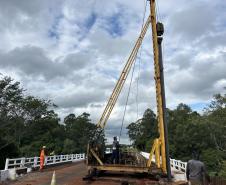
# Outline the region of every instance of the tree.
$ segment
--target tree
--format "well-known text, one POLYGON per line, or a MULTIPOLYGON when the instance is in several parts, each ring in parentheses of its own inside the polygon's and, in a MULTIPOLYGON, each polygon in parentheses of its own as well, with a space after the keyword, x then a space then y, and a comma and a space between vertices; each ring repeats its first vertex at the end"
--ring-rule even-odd
MULTIPOLYGON (((95 135, 97 132, 97 126, 92 123, 91 122, 89 118, 90 115, 87 113, 83 113, 83 114, 77 117, 73 114, 69 114, 69 115, 65 117, 64 122, 68 138, 67 139, 69 140, 65 140, 65 147, 67 148, 68 145, 73 146, 73 150, 72 151, 76 153, 85 152, 86 152, 87 148, 87 145, 91 139, 95 137, 95 135)), ((103 132, 99 137, 98 139, 103 141, 104 139, 104 137, 103 132)))
POLYGON ((208 128, 210 135, 210 137, 213 142, 213 148, 214 149, 206 151, 212 155, 205 155, 205 157, 208 162, 210 169, 214 169, 215 171, 219 172, 219 174, 225 177, 226 177, 225 170, 226 172, 226 119, 226 95, 217 94, 215 95, 214 95, 213 99, 210 104, 205 110, 205 112, 204 116, 207 123, 208 128))
POLYGON ((0 81, 0 134, 0 167, 3 167, 6 156, 11 157, 17 156, 19 152, 18 148, 20 143, 20 133, 23 128, 23 123, 21 119, 18 115, 20 112, 20 106, 22 99, 22 94, 23 90, 19 86, 19 82, 13 82, 13 80, 9 77, 3 77, 0 81))
MULTIPOLYGON (((192 158, 192 153, 196 152, 200 153, 200 157, 202 161, 206 164, 209 171, 212 172, 218 172, 218 174, 224 174, 226 157, 225 153, 226 139, 225 135, 226 131, 226 96, 219 95, 215 95, 213 100, 210 105, 206 109, 205 115, 201 115, 195 111, 192 110, 188 105, 180 103, 174 110, 167 109, 167 113, 166 115, 168 126, 168 133, 169 143, 170 157, 184 161, 186 161, 192 158)), ((157 126, 157 121, 153 111, 149 110, 146 110, 142 119, 134 123, 132 123, 127 127, 129 136, 134 146, 143 151, 149 151, 150 143, 153 139, 158 137, 157 126)))
POLYGON ((20 82, 15 82, 9 77, 3 77, 0 81, 0 133, 1 131, 0 140, 0 156, 1 160, 0 163, 0 167, 3 167, 6 157, 29 156, 38 155, 40 149, 42 145, 48 145, 53 147, 60 146, 59 141, 56 145, 56 138, 59 138, 59 140, 62 144, 63 147, 63 141, 60 137, 56 135, 56 132, 64 133, 64 129, 58 129, 62 127, 59 123, 58 115, 50 108, 56 107, 49 100, 45 100, 31 96, 24 95, 24 91, 20 86, 20 82))
POLYGON ((147 109, 144 113, 142 119, 138 120, 137 122, 129 124, 127 127, 128 130, 128 134, 134 146, 140 150, 146 151, 150 151, 151 147, 151 146, 153 143, 154 139, 158 137, 158 131, 156 115, 154 113, 151 109, 147 109))
POLYGON ((206 110, 205 115, 206 121, 208 122, 209 130, 211 133, 211 138, 214 140, 215 146, 218 150, 224 152, 226 156, 226 153, 226 110, 226 95, 216 94, 213 99, 211 103, 205 110, 206 110))
POLYGON ((90 121, 88 113, 84 113, 76 117, 75 114, 71 113, 64 118, 64 123, 60 123, 58 116, 53 109, 57 106, 48 100, 42 99, 32 96, 26 96, 23 89, 20 86, 20 82, 14 82, 10 77, 3 77, 0 81, 0 133, 1 131, 0 140, 0 167, 3 168, 6 157, 17 157, 22 156, 27 157, 34 156, 38 156, 41 148, 43 145, 47 145, 47 155, 54 150, 54 154, 71 153, 77 153, 86 152, 87 143, 94 138, 98 137, 98 141, 102 143, 104 142, 104 136, 103 132, 99 131, 96 126, 90 121))
POLYGON ((199 122, 200 116, 197 112, 192 111, 192 109, 187 105, 182 103, 177 106, 175 110, 167 110, 167 116, 169 135, 169 144, 170 154, 172 158, 178 158, 182 160, 188 160, 192 155, 192 151, 196 148, 196 141, 193 142, 192 139, 191 135, 195 135, 199 136, 198 131, 199 133, 197 122, 199 122))

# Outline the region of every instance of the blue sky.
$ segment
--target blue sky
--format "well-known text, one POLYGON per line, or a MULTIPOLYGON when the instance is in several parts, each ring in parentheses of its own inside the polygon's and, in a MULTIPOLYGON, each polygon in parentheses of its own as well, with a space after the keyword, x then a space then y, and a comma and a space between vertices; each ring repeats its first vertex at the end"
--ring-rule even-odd
MULTIPOLYGON (((0 74, 9 75, 21 82, 27 93, 43 98, 49 98, 60 107, 56 110, 61 118, 72 112, 78 115, 86 111, 90 113, 93 122, 97 122, 103 110, 108 98, 140 32, 144 10, 144 1, 136 0, 132 2, 128 0, 99 1, 93 0, 84 2, 77 0, 51 0, 47 1, 41 0, 13 0, 9 1, 0 1, 0 32, 1 36, 0 55, 0 74)), ((158 19, 165 24, 164 43, 164 63, 167 106, 172 109, 182 102, 187 104, 200 113, 215 93, 225 93, 226 79, 226 36, 225 13, 226 2, 218 0, 214 1, 206 0, 171 0, 167 1, 158 0, 158 19)), ((153 73, 153 59, 150 29, 143 42, 140 68, 138 101, 139 105, 138 117, 141 117, 145 109, 150 107, 155 111, 155 93, 153 73)), ((125 99, 129 82, 127 81, 107 127, 107 134, 109 139, 118 132, 125 104, 125 99)), ((136 65, 125 122, 125 126, 137 118, 136 89, 139 69, 136 65)), ((122 142, 128 142, 127 136, 123 135, 122 142)), ((149 7, 147 6, 146 19, 149 13, 149 7)))

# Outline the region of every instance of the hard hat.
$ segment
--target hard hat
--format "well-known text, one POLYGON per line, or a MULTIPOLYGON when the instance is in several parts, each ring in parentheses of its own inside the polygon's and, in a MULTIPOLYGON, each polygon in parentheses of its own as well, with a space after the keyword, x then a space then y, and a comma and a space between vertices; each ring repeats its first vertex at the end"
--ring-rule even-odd
POLYGON ((41 147, 44 149, 47 147, 45 146, 41 147))

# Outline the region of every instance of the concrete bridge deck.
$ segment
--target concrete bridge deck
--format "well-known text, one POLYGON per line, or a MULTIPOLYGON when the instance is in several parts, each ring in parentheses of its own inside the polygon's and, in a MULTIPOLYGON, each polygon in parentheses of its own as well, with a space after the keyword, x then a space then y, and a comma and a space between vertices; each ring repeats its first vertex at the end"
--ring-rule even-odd
MULTIPOLYGON (((88 183, 82 180, 82 179, 86 174, 87 173, 86 168, 84 161, 79 161, 81 162, 72 163, 48 168, 43 170, 42 172, 38 171, 34 171, 16 179, 15 181, 7 181, 2 184, 3 185, 50 185, 53 173, 55 170, 56 176, 56 184, 59 185, 85 185, 88 183)), ((103 184, 104 185, 106 183, 97 182, 99 183, 94 182, 93 185, 99 184, 103 184)))
MULTIPOLYGON (((148 185, 159 184, 158 182, 144 177, 139 177, 133 176, 126 174, 109 174, 105 176, 98 177, 98 178, 91 181, 83 181, 83 177, 87 174, 86 167, 83 160, 79 162, 73 163, 52 167, 46 169, 45 168, 43 172, 37 171, 35 171, 18 178, 14 181, 7 181, 1 184, 0 182, 0 185, 50 185, 53 173, 55 170, 56 176, 56 185, 88 185, 86 184, 95 185, 121 185, 123 181, 124 182, 129 182, 129 184, 134 185, 148 185)), ((179 182, 175 183, 173 184, 182 184, 179 182)))

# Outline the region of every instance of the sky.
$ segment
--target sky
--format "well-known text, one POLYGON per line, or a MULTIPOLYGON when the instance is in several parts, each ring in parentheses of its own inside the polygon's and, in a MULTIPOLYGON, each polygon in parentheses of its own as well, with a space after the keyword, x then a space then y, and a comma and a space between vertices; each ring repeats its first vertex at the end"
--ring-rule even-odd
MULTIPOLYGON (((109 1, 101 0, 90 0, 86 1, 74 0, 0 0, 0 33, 1 37, 0 48, 0 72, 2 76, 11 76, 15 81, 20 81, 27 94, 50 100, 59 106, 55 110, 63 122, 63 117, 72 112, 77 116, 85 112, 90 113, 92 122, 96 123, 100 117, 115 84, 140 32, 143 22, 144 13, 146 8, 145 21, 149 13, 149 4, 145 7, 145 0, 113 0, 109 1)), ((166 100, 167 107, 174 109, 181 102, 188 104, 195 110, 202 112, 203 108, 210 102, 213 95, 217 93, 225 93, 226 81, 226 10, 226 1, 218 0, 213 1, 209 0, 157 0, 157 19, 164 23, 165 29, 163 44, 163 53, 165 78, 166 100)), ((129 143, 125 127, 130 123, 142 117, 143 113, 147 108, 156 109, 151 30, 149 29, 146 35, 136 61, 134 71, 121 140, 122 143, 129 143)), ((112 114, 105 129, 107 138, 110 143, 113 136, 118 136, 121 125, 131 78, 130 74, 112 114)))

